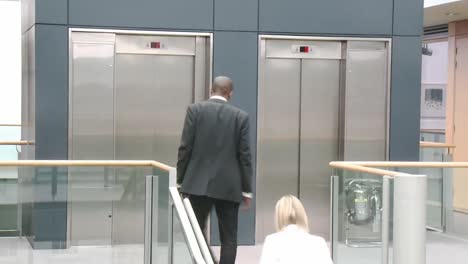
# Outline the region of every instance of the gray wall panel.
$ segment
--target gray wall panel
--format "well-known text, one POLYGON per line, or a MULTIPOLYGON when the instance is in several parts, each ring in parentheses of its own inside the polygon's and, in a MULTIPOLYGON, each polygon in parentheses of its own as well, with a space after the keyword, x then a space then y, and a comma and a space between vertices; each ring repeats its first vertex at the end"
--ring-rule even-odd
POLYGON ((424 0, 414 0, 410 1, 406 0, 394 0, 394 17, 393 21, 394 25, 393 32, 394 35, 412 35, 414 36, 423 34, 423 17, 424 9, 423 11, 424 0))
MULTIPOLYGON (((36 24, 36 119, 36 159, 67 159, 68 119, 68 31, 66 26, 44 25, 36 24)), ((59 174, 55 171, 46 168, 36 171, 35 177, 45 184, 34 185, 35 196, 32 215, 33 219, 34 248, 63 248, 66 240, 67 207, 64 201, 67 194, 66 171, 59 174), (52 245, 47 244, 52 241, 52 245)))
POLYGON ((158 28, 159 29, 163 28, 174 29, 202 29, 209 30, 213 28, 213 0, 200 0, 196 1, 188 0, 134 0, 130 1, 126 0, 69 0, 69 23, 73 25, 105 26, 120 27, 158 28))
POLYGON ((281 0, 260 0, 260 31, 273 32, 288 32, 324 34, 367 34, 390 35, 392 32, 392 18, 393 0, 357 0, 353 1, 343 0, 291 0, 287 1, 281 0))
POLYGON ((36 23, 59 24, 68 24, 68 1, 62 0, 36 0, 36 23))
POLYGON ((215 29, 222 30, 241 30, 256 31, 258 28, 258 0, 238 0, 234 1, 230 0, 217 0, 215 3, 215 29))
MULTIPOLYGON (((250 116, 250 128, 252 152, 252 158, 255 166, 255 155, 256 151, 255 144, 256 140, 257 92, 257 34, 248 32, 215 32, 214 37, 214 76, 225 75, 231 77, 234 83, 234 95, 232 104, 246 111, 250 116)), ((247 211, 240 210, 239 227, 239 244, 253 244, 255 233, 255 207, 253 206, 247 211)), ((217 223, 213 221, 211 230, 213 241, 218 241, 218 232, 217 223)), ((253 190, 256 189, 254 184, 253 190)))
POLYGON ((391 110, 390 117, 390 159, 400 161, 414 161, 419 160, 420 107, 421 79, 421 37, 393 37, 392 64, 391 110))
POLYGON ((44 25, 36 25, 36 159, 67 159, 68 155, 67 149, 68 133, 68 30, 66 26, 44 25))

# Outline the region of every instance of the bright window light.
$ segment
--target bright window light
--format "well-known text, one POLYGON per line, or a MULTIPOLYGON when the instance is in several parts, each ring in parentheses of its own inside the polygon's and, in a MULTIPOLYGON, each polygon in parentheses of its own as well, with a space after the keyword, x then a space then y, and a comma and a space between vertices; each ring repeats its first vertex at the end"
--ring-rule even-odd
POLYGON ((424 0, 424 8, 426 8, 441 5, 454 2, 458 2, 462 0, 424 0))
POLYGON ((20 1, 0 1, 0 87, 0 124, 19 124, 21 121, 21 18, 20 1))

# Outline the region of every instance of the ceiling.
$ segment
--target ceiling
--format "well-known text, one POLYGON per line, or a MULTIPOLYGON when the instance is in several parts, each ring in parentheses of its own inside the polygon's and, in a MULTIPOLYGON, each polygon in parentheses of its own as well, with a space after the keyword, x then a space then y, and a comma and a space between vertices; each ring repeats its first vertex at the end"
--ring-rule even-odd
POLYGON ((424 9, 424 26, 426 27, 445 24, 456 21, 468 19, 468 0, 461 0, 459 1, 453 2, 445 4, 428 7, 424 9))

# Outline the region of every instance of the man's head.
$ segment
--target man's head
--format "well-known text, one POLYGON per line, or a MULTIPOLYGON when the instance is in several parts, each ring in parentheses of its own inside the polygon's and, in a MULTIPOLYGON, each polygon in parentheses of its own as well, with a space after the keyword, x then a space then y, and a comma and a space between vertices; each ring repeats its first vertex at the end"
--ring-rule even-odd
POLYGON ((214 80, 211 91, 211 95, 214 96, 214 95, 221 96, 227 99, 228 101, 232 97, 233 91, 233 84, 232 80, 228 77, 223 76, 219 76, 214 79, 214 80))

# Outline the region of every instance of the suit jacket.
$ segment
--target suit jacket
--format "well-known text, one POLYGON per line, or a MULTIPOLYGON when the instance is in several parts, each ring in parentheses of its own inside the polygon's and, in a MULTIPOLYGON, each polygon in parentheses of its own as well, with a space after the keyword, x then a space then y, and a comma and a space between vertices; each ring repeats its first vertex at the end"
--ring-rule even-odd
POLYGON ((333 264, 330 255, 329 249, 324 239, 320 237, 311 235, 295 225, 289 225, 280 232, 267 236, 263 246, 260 264, 312 264, 333 264))
POLYGON ((181 187, 181 193, 203 196, 240 203, 242 199, 242 193, 252 193, 252 167, 249 137, 249 119, 247 113, 221 100, 214 99, 194 104, 188 107, 178 154, 177 171, 177 182, 181 187))

